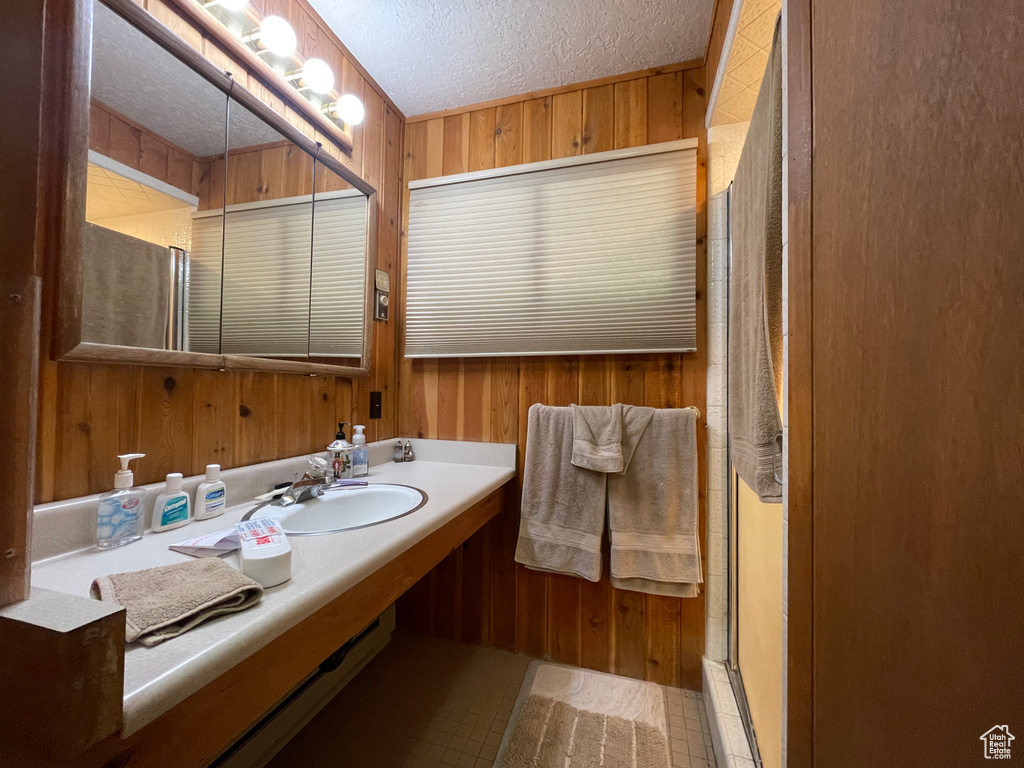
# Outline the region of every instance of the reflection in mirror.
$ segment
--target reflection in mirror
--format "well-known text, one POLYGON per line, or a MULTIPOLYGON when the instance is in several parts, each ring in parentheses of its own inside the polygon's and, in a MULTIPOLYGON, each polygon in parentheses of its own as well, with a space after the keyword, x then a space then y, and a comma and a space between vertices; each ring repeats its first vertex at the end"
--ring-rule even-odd
POLYGON ((222 188, 226 95, 101 3, 97 2, 94 10, 88 174, 82 260, 82 339, 86 342, 160 349, 217 352, 218 336, 191 335, 189 321, 199 313, 218 313, 220 283, 208 291, 190 292, 191 278, 204 267, 191 263, 190 253, 198 246, 220 258, 220 219, 212 218, 203 233, 196 232, 194 218, 222 188))
POLYGON ((230 108, 223 272, 223 315, 221 319, 221 353, 306 360, 308 349, 313 173, 313 158, 233 99, 230 108))
POLYGON ((362 192, 353 188, 326 165, 319 161, 316 165, 316 188, 314 195, 312 268, 313 274, 310 314, 310 356, 335 364, 359 366, 363 350, 368 200, 362 192))

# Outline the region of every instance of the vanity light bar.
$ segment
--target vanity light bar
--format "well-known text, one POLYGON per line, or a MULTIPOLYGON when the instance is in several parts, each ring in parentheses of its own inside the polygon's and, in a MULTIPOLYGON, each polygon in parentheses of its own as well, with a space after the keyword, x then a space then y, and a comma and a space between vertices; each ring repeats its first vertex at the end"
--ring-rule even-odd
MULTIPOLYGON (((329 64, 320 58, 303 59, 296 51, 297 37, 293 28, 283 17, 273 15, 261 18, 254 10, 248 7, 248 0, 199 0, 201 6, 208 11, 213 7, 219 7, 229 11, 240 12, 255 25, 250 32, 241 36, 241 41, 250 46, 259 55, 270 53, 282 58, 289 58, 300 65, 280 77, 315 105, 317 100, 309 99, 310 93, 326 97, 327 101, 319 108, 322 114, 349 127, 360 124, 365 116, 365 108, 361 100, 353 94, 345 94, 334 97, 335 76, 329 64)), ((210 14, 217 22, 226 27, 216 16, 210 14)))

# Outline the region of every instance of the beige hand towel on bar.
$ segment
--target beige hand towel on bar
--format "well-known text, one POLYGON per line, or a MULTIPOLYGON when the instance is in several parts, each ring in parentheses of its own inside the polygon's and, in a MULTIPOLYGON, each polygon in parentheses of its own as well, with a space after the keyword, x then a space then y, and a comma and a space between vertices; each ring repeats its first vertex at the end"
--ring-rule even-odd
POLYGON ((608 497, 611 546, 611 582, 616 588, 677 597, 697 597, 702 577, 698 532, 698 480, 696 438, 696 413, 691 409, 654 409, 645 429, 631 428, 628 419, 623 426, 623 444, 637 441, 622 475, 608 475, 608 497))
POLYGON ((610 406, 579 406, 574 404, 570 406, 572 413, 573 438, 572 465, 598 472, 621 472, 623 467, 622 434, 622 404, 617 404, 610 406))
POLYGON ((729 380, 729 428, 731 460, 741 478, 765 502, 780 502, 782 494, 781 475, 781 421, 779 401, 782 390, 782 226, 781 52, 777 25, 769 63, 757 100, 735 177, 730 214, 732 225, 732 263, 730 279, 728 376, 729 380))
POLYGON ((260 601, 263 591, 260 585, 218 558, 205 558, 199 560, 96 578, 91 587, 92 598, 117 604, 126 608, 126 643, 137 641, 146 646, 152 646, 183 633, 203 622, 221 615, 245 610, 260 601))
POLYGON ((604 523, 605 493, 607 475, 573 466, 573 414, 570 408, 535 404, 529 409, 520 529, 515 560, 532 569, 574 575, 596 582, 601 576, 601 545, 604 523))

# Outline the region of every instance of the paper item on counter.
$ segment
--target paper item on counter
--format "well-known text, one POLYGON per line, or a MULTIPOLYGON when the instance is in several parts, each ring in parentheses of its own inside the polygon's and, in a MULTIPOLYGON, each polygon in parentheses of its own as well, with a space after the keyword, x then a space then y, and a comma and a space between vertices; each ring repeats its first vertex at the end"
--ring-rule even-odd
POLYGON ((233 527, 228 529, 224 529, 202 536, 185 540, 169 546, 169 549, 199 558, 221 556, 240 548, 238 531, 233 527))

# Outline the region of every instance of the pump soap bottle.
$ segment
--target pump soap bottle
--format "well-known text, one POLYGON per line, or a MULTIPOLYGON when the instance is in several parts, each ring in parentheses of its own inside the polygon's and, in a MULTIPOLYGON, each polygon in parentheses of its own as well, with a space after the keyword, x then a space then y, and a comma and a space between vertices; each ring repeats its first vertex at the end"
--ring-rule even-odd
POLYGON ((353 444, 348 441, 344 432, 344 427, 350 422, 341 422, 335 440, 327 448, 331 471, 333 480, 352 478, 353 474, 353 444))
POLYGON ((165 491, 159 495, 155 501, 151 526, 154 531, 162 531, 184 526, 190 522, 190 495, 181 489, 183 477, 181 473, 171 473, 166 476, 166 484, 165 491))
POLYGON ((114 490, 103 494, 99 498, 96 532, 96 546, 101 549, 108 549, 131 543, 142 538, 144 531, 144 489, 133 486, 134 478, 133 473, 129 468, 129 462, 134 459, 143 458, 145 454, 133 453, 118 456, 122 467, 115 475, 114 490))
POLYGON ((353 456, 353 477, 365 477, 369 474, 368 451, 366 447, 366 439, 363 433, 365 425, 354 425, 355 434, 352 439, 354 445, 353 456))

